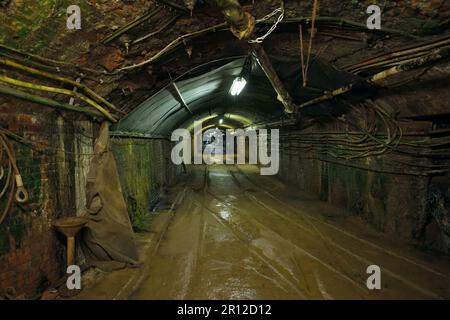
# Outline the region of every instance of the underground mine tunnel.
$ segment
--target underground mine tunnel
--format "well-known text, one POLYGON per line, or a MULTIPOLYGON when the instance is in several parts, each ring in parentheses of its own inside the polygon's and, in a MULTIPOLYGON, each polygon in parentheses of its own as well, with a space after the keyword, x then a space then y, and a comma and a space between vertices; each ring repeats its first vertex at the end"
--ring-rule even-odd
POLYGON ((444 0, 390 1, 287 0, 249 1, 226 0, 196 1, 54 0, 38 1, 0 0, 0 299, 66 300, 103 299, 219 299, 450 299, 450 111, 449 107, 450 3, 444 0))

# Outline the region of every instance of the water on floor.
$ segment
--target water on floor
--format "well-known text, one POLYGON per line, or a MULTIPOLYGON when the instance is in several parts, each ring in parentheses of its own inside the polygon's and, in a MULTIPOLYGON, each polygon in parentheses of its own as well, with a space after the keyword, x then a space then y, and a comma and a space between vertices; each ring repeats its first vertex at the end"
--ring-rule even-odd
POLYGON ((450 297, 450 265, 447 260, 418 250, 377 233, 346 212, 302 194, 273 177, 261 176, 255 166, 238 166, 213 165, 193 167, 191 178, 186 186, 184 199, 178 207, 157 252, 153 254, 147 276, 133 295, 132 299, 398 299, 437 299, 450 297), (381 271, 381 290, 369 290, 366 284, 369 275, 366 268, 371 265, 378 265, 381 271))

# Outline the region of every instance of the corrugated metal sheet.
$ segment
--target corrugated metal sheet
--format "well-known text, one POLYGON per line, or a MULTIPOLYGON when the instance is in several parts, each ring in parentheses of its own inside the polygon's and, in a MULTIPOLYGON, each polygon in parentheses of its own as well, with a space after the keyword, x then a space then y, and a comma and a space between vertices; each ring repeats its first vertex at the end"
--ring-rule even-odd
MULTIPOLYGON (((245 89, 238 97, 233 97, 228 93, 234 78, 240 74, 244 63, 244 59, 239 59, 200 76, 178 82, 176 84, 184 100, 193 114, 184 106, 175 89, 170 85, 148 99, 139 106, 117 125, 112 130, 131 132, 162 136, 168 136, 174 129, 187 126, 194 120, 214 113, 219 114, 234 114, 241 115, 254 122, 259 122, 265 119, 270 119, 283 114, 283 108, 280 102, 276 99, 276 95, 269 81, 257 63, 253 63, 252 71, 245 89)), ((308 76, 308 88, 303 88, 299 61, 292 59, 288 60, 277 57, 271 57, 272 62, 279 76, 292 96, 295 103, 300 104, 308 100, 322 95, 324 90, 332 90, 357 80, 359 78, 350 74, 343 72, 326 62, 316 59, 312 61, 308 76)), ((342 112, 343 108, 338 101, 334 100, 313 107, 303 109, 302 113, 306 115, 316 115, 342 112)))
MULTIPOLYGON (((276 99, 276 95, 267 79, 257 69, 250 77, 250 81, 242 94, 237 98, 229 96, 229 90, 234 78, 240 74, 244 59, 239 59, 198 77, 181 81, 176 83, 186 103, 192 111, 195 118, 211 112, 236 113, 256 121, 282 113, 282 106, 276 99)), ((173 88, 168 86, 144 102, 118 124, 114 128, 114 130, 128 132, 136 132, 155 135, 167 135, 194 116, 186 109, 173 88)))

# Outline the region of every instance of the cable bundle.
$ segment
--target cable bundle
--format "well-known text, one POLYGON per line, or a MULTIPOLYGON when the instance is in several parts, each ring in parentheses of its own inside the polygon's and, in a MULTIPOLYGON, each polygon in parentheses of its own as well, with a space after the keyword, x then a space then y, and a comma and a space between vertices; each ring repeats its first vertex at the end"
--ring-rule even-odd
POLYGON ((17 166, 17 163, 14 151, 10 142, 4 133, 0 133, 0 201, 3 197, 7 197, 6 203, 2 213, 0 215, 0 224, 3 222, 11 207, 14 200, 18 203, 25 203, 28 201, 29 197, 28 193, 24 187, 21 175, 17 166))

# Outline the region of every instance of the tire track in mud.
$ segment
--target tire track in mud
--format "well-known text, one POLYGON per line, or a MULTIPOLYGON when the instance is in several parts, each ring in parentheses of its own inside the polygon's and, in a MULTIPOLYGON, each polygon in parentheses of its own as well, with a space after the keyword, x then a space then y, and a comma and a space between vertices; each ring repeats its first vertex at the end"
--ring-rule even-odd
MULTIPOLYGON (((321 265, 339 276, 346 281, 352 284, 356 288, 364 292, 368 290, 358 283, 329 264, 323 261, 319 258, 302 248, 292 242, 285 239, 280 235, 264 225, 252 218, 246 217, 247 220, 250 220, 252 224, 258 225, 259 229, 263 230, 277 240, 287 246, 291 249, 302 255, 307 257, 321 265)), ((243 211, 233 205, 225 204, 221 198, 210 191, 207 192, 218 201, 231 208, 238 211, 243 211)), ((220 219, 217 212, 208 208, 209 212, 210 211, 220 219)), ((246 241, 248 245, 252 245, 252 239, 246 241)), ((231 224, 229 224, 229 227, 234 230, 231 224)), ((291 273, 290 271, 281 266, 284 269, 288 272, 291 273)), ((222 219, 223 222, 227 220, 222 219)), ((362 296, 358 294, 358 296, 362 296)))
MULTIPOLYGON (((191 286, 192 288, 193 279, 195 275, 198 248, 198 243, 192 247, 191 251, 185 259, 185 266, 183 270, 183 274, 184 276, 181 289, 178 293, 177 299, 186 299, 186 298, 190 291, 191 286)), ((196 205, 193 201, 189 200, 189 204, 188 208, 192 210, 188 210, 188 214, 195 215, 198 210, 195 210, 196 205)))
MULTIPOLYGON (((280 269, 285 269, 275 261, 270 259, 260 252, 260 249, 252 244, 252 240, 253 238, 251 234, 246 232, 240 228, 232 225, 233 224, 221 217, 219 213, 213 210, 206 205, 206 196, 210 193, 209 186, 209 170, 207 166, 205 173, 205 182, 201 199, 201 201, 196 200, 194 195, 193 201, 195 202, 210 214, 213 219, 218 222, 221 226, 227 230, 241 243, 249 250, 251 254, 259 260, 271 270, 275 275, 281 279, 284 284, 300 298, 305 299, 308 297, 300 290, 297 287, 280 269)), ((287 293, 289 293, 289 290, 273 279, 270 278, 253 268, 252 271, 265 279, 270 281, 287 293)), ((223 201, 221 204, 226 205, 223 201)))
MULTIPOLYGON (((299 213, 308 216, 309 220, 302 217, 302 220, 307 221, 319 232, 320 232, 309 219, 316 221, 321 224, 325 225, 351 238, 352 238, 401 260, 405 261, 424 270, 447 279, 450 279, 444 274, 420 263, 398 254, 364 239, 363 239, 329 223, 321 220, 306 213, 302 212, 281 200, 271 193, 251 180, 251 178, 237 166, 235 166, 240 173, 254 186, 262 192, 266 194, 291 211, 299 213)), ((420 286, 383 266, 383 271, 391 277, 403 283, 416 291, 434 299, 442 299, 445 298, 427 289, 420 286)), ((329 243, 334 247, 348 255, 366 266, 371 265, 375 263, 343 247, 327 237, 329 243)), ((275 209, 271 208, 252 195, 250 195, 246 192, 247 197, 274 213, 275 209)), ((278 216, 300 228, 304 229, 305 228, 292 219, 278 212, 277 216, 278 216)))
MULTIPOLYGON (((208 166, 206 165, 202 175, 201 176, 201 181, 200 186, 196 185, 196 181, 194 177, 189 184, 190 188, 191 195, 190 200, 193 204, 199 208, 199 220, 198 233, 196 241, 193 250, 189 256, 188 267, 189 281, 186 282, 183 291, 183 299, 191 295, 194 286, 199 276, 201 267, 200 260, 203 254, 203 249, 205 230, 206 226, 204 216, 204 205, 205 197, 203 196, 200 204, 193 200, 193 196, 198 192, 205 194, 207 186, 208 172, 208 166)), ((192 173, 194 176, 196 175, 192 173)))
MULTIPOLYGON (((303 230, 309 232, 315 239, 317 236, 323 240, 322 244, 330 256, 335 257, 334 263, 338 265, 335 269, 340 271, 343 275, 351 278, 347 270, 351 270, 353 275, 358 274, 358 273, 343 256, 335 252, 337 251, 330 249, 333 244, 331 240, 321 232, 317 228, 314 224, 307 219, 300 217, 312 228, 309 228, 294 220, 287 217, 277 210, 272 208, 259 200, 253 195, 243 185, 235 175, 234 171, 228 170, 228 171, 236 185, 243 190, 245 197, 257 205, 263 208, 263 212, 267 211, 280 218, 293 224, 303 230), (345 269, 339 262, 348 265, 345 269)), ((324 293, 324 284, 320 282, 318 274, 315 274, 314 281, 319 292, 324 293)), ((299 271, 303 274, 303 272, 294 257, 292 257, 299 271)), ((278 232, 267 226, 266 224, 259 222, 261 224, 272 231, 281 236, 278 232)), ((322 294, 323 298, 330 298, 329 294, 322 294)), ((359 281, 364 282, 365 278, 360 278, 359 281)), ((308 251, 303 248, 303 250, 308 251)))
MULTIPOLYGON (((244 191, 244 195, 251 201, 269 211, 273 214, 295 225, 315 237, 317 236, 323 240, 323 244, 325 248, 331 256, 333 256, 345 264, 347 264, 348 269, 352 269, 352 268, 345 259, 330 248, 333 244, 331 239, 325 235, 317 228, 315 224, 310 221, 310 220, 303 217, 299 216, 299 218, 310 226, 310 228, 303 225, 297 221, 288 217, 284 214, 277 210, 267 205, 263 202, 259 200, 245 188, 235 175, 233 171, 229 170, 229 172, 236 184, 244 191)), ((243 173, 235 166, 239 173, 243 173)), ((247 181, 249 179, 246 177, 247 181)))
MULTIPOLYGON (((241 216, 251 223, 249 224, 257 225, 260 230, 264 230, 266 234, 270 235, 271 238, 276 238, 276 240, 296 252, 318 263, 338 276, 343 280, 352 284, 353 291, 357 289, 361 292, 367 292, 367 289, 346 274, 340 271, 331 265, 310 252, 286 239, 284 237, 265 225, 255 219, 256 218, 249 217, 245 210, 239 208, 232 204, 229 204, 223 199, 208 189, 208 194, 218 202, 236 211, 243 213, 241 216)), ((298 282, 299 282, 291 270, 283 266, 280 266, 287 272, 298 282)), ((230 222, 226 221, 233 229, 238 229, 242 226, 237 224, 237 228, 233 226, 230 222)), ((221 216, 218 213, 208 207, 207 209, 219 217, 221 216)), ((250 245, 252 243, 252 239, 257 238, 250 235, 248 241, 250 245)), ((319 283, 317 283, 317 292, 320 292, 319 283)), ((357 290, 353 292, 353 293, 361 297, 357 290)), ((303 277, 302 270, 299 270, 303 277)), ((292 261, 296 264, 295 260, 292 261)), ((304 284, 308 287, 307 283, 304 284)), ((323 299, 325 298, 322 294, 323 299)))
MULTIPOLYGON (((226 229, 230 231, 237 240, 247 247, 254 256, 261 261, 268 267, 289 287, 301 298, 307 298, 302 291, 301 291, 285 276, 281 273, 276 265, 274 264, 279 265, 274 261, 272 261, 265 258, 264 255, 258 252, 259 248, 258 248, 251 244, 252 240, 249 239, 247 235, 240 231, 229 222, 221 217, 219 213, 218 213, 206 206, 204 207, 214 219, 222 226, 226 229)), ((284 291, 289 292, 286 288, 282 287, 284 291)), ((261 277, 263 277, 267 279, 266 275, 261 277)), ((260 276, 262 275, 258 272, 257 272, 260 276)))
MULTIPOLYGON (((444 278, 450 281, 450 276, 443 274, 443 273, 421 263, 385 248, 357 236, 340 228, 320 219, 310 215, 310 214, 302 212, 301 214, 306 215, 311 219, 316 221, 321 224, 325 225, 349 237, 359 241, 374 248, 384 252, 396 258, 403 260, 420 268, 434 274, 444 278)), ((299 213, 298 209, 285 203, 276 196, 269 191, 255 183, 250 177, 237 166, 236 167, 247 179, 250 183, 276 201, 290 209, 292 211, 299 213)))

